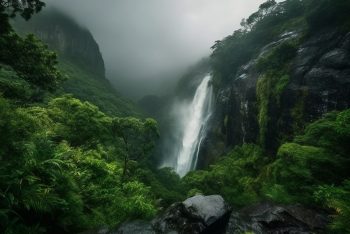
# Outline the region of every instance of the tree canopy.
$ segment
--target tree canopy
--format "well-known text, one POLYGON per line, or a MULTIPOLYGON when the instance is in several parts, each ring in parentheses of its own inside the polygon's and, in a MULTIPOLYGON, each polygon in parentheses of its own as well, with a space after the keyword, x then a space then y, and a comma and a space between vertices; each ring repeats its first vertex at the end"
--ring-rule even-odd
POLYGON ((0 3, 0 12, 1 12, 9 16, 9 17, 13 17, 17 15, 17 14, 21 15, 24 19, 29 20, 32 15, 41 11, 45 4, 43 1, 39 0, 1 0, 0 3))

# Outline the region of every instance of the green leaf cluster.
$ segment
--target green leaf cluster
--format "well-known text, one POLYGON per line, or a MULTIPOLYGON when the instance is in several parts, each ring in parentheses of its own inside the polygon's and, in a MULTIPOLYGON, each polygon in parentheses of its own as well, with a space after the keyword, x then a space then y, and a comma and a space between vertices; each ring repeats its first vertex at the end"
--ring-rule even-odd
POLYGON ((297 49, 298 40, 292 39, 294 40, 289 40, 277 46, 264 55, 260 57, 257 62, 256 67, 260 73, 260 76, 257 82, 256 91, 258 106, 259 140, 259 144, 266 148, 272 144, 265 139, 269 136, 269 129, 275 120, 271 120, 269 117, 274 115, 271 110, 272 107, 280 108, 281 97, 290 80, 289 73, 289 68, 291 60, 295 57, 297 49))
MULTIPOLYGON (((56 54, 48 50, 46 45, 31 35, 21 38, 10 29, 0 35, 0 233, 75 233, 104 226, 113 227, 128 219, 151 219, 157 211, 157 199, 165 197, 163 204, 167 205, 182 196, 172 194, 172 188, 165 180, 159 179, 158 174, 177 182, 181 179, 172 172, 165 170, 158 171, 154 165, 155 158, 153 153, 159 134, 156 121, 152 119, 137 119, 133 117, 118 117, 107 115, 94 105, 87 101, 82 101, 62 91, 59 86, 62 82, 62 76, 59 70, 70 71, 66 69, 68 63, 58 66, 56 54)), ((124 103, 125 109, 120 110, 122 98, 111 104, 102 107, 110 113, 118 113, 122 116, 132 112, 127 110, 129 103, 124 103)), ((99 82, 89 83, 93 80, 82 68, 72 65, 69 75, 81 76, 79 81, 84 80, 92 87, 99 82)), ((7 22, 9 16, 3 13, 1 7, 0 16, 7 22)), ((101 91, 104 84, 95 89, 101 91)), ((91 88, 88 92, 97 93, 91 88)))
POLYGON ((205 194, 221 194, 227 201, 236 206, 242 206, 259 201, 258 189, 259 185, 258 177, 259 173, 268 162, 268 158, 259 146, 251 144, 246 144, 240 147, 237 147, 219 161, 214 165, 212 165, 208 171, 198 171, 190 172, 188 175, 184 177, 182 182, 189 193, 191 193, 195 190, 205 194))
MULTIPOLYGON (((2 220, 0 230, 5 233, 54 232, 74 232, 103 225, 114 226, 129 218, 150 218, 156 213, 155 197, 148 187, 136 177, 123 177, 123 155, 128 154, 124 149, 123 141, 118 137, 119 133, 130 135, 122 129, 114 129, 112 125, 113 119, 100 112, 97 107, 69 96, 64 96, 51 100, 46 106, 16 107, 4 98, 0 98, 0 194, 1 198, 0 207, 2 220)), ((138 133, 151 143, 152 139, 150 135, 157 137, 156 123, 152 120, 138 121, 139 125, 133 125, 137 120, 131 118, 120 120, 126 123, 130 123, 131 128, 143 128, 138 133)), ((139 142, 130 142, 130 147, 139 152, 146 158, 151 154, 153 145, 149 146, 138 145, 139 142)), ((140 156, 134 163, 134 168, 139 168, 142 160, 147 161, 140 156)))
MULTIPOLYGON (((295 0, 289 0, 278 3, 269 0, 261 5, 259 10, 246 19, 243 19, 241 24, 242 28, 236 31, 231 35, 215 43, 212 47, 211 64, 213 69, 214 79, 213 83, 220 86, 234 80, 240 67, 246 64, 260 53, 262 48, 284 33, 292 31, 302 31, 306 28, 305 17, 305 1, 295 0)), ((282 58, 283 56, 289 57, 289 53, 294 53, 293 49, 287 54, 282 54, 289 49, 286 43, 286 48, 280 48, 282 58)), ((274 63, 265 63, 261 65, 274 67, 275 63, 280 63, 278 56, 275 55, 274 63)))
POLYGON ((221 194, 231 204, 239 207, 251 204, 258 201, 266 199, 281 203, 302 203, 306 205, 322 207, 329 209, 333 212, 334 218, 331 223, 329 233, 345 233, 349 232, 348 223, 350 216, 349 183, 350 175, 349 171, 350 165, 349 155, 350 151, 350 109, 340 112, 331 112, 323 118, 308 125, 303 134, 295 137, 294 141, 282 144, 279 148, 275 156, 268 155, 263 149, 255 145, 246 144, 234 149, 215 164, 211 166, 209 170, 195 171, 190 173, 181 180, 186 191, 191 195, 198 193, 209 194, 221 194))
POLYGON ((0 62, 7 65, 11 66, 21 78, 30 83, 34 87, 39 89, 52 91, 56 89, 58 85, 63 79, 63 78, 57 67, 57 58, 56 53, 49 51, 47 46, 45 45, 33 35, 29 35, 23 39, 13 32, 7 34, 0 37, 0 62))

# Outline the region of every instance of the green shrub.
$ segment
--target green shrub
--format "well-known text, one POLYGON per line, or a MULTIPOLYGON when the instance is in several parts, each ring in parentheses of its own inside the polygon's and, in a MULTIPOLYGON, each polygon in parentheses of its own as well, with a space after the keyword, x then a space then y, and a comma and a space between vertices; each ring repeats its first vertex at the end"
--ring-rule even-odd
POLYGON ((10 66, 25 80, 31 84, 43 89, 52 91, 56 89, 58 84, 64 79, 57 68, 57 55, 53 52, 48 50, 48 47, 32 35, 29 35, 23 39, 16 34, 12 32, 10 34, 4 35, 0 38, 0 62, 10 66))
POLYGON ((338 187, 331 185, 327 185, 319 186, 314 193, 314 198, 321 204, 326 208, 330 208, 334 210, 336 215, 334 220, 330 225, 330 233, 349 233, 350 231, 349 223, 350 217, 350 180, 345 180, 343 185, 338 187))
POLYGON ((216 164, 211 166, 210 171, 195 171, 190 173, 182 179, 185 187, 189 192, 189 195, 195 191, 198 191, 205 194, 220 194, 230 203, 237 206, 242 206, 253 203, 259 200, 259 185, 257 181, 258 176, 264 165, 267 165, 268 160, 261 148, 255 145, 247 144, 240 147, 237 147, 216 164))

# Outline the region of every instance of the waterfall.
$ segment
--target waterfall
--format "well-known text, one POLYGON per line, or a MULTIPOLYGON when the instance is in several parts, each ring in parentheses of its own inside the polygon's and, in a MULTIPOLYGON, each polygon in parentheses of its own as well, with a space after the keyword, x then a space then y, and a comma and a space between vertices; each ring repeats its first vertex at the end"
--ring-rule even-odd
POLYGON ((191 170, 195 170, 198 160, 198 156, 200 149, 202 143, 206 135, 207 129, 207 124, 209 119, 211 115, 212 107, 212 87, 210 84, 211 77, 208 73, 204 78, 198 87, 194 96, 193 100, 188 105, 186 109, 187 113, 183 116, 182 137, 180 144, 180 149, 177 156, 176 171, 181 177, 185 175, 191 170))

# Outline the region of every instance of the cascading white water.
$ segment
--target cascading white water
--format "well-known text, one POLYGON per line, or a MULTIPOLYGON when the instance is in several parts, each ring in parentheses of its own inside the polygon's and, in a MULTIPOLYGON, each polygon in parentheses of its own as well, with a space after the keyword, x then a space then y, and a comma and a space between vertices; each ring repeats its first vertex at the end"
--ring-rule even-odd
POLYGON ((205 77, 200 84, 197 89, 194 97, 192 101, 187 108, 187 113, 183 118, 183 128, 182 145, 178 154, 176 168, 176 172, 182 177, 191 170, 195 169, 197 164, 199 151, 202 143, 207 131, 207 123, 210 117, 212 109, 212 87, 210 84, 211 77, 208 73, 205 77))

